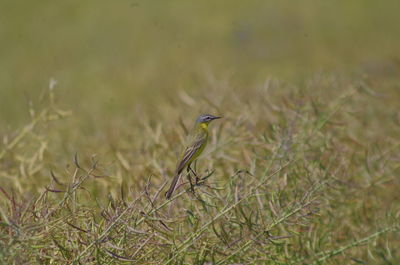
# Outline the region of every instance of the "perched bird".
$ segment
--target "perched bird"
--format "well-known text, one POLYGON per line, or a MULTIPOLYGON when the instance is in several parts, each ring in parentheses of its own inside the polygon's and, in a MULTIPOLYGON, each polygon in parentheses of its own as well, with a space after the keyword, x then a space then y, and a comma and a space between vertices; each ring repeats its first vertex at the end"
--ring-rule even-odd
MULTIPOLYGON (((207 143, 208 135, 208 126, 211 121, 217 119, 222 118, 208 114, 203 114, 198 117, 196 121, 195 125, 192 131, 188 137, 188 144, 181 157, 177 164, 174 177, 172 181, 171 185, 169 189, 166 193, 166 198, 170 199, 175 189, 182 172, 186 167, 188 173, 191 172, 195 175, 197 180, 197 175, 190 166, 193 161, 198 158, 203 151, 207 143)), ((189 175, 189 181, 193 190, 191 181, 189 175)))

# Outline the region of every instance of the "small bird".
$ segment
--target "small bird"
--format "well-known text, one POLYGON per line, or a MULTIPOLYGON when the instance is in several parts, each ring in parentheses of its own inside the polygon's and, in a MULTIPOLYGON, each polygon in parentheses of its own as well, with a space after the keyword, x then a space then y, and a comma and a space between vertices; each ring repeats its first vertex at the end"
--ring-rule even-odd
MULTIPOLYGON (((178 161, 173 180, 169 189, 166 193, 166 198, 170 199, 175 189, 182 172, 186 166, 188 174, 190 170, 197 178, 196 174, 190 166, 193 161, 198 158, 203 151, 207 143, 208 135, 208 126, 211 121, 217 119, 222 118, 208 114, 201 114, 197 119, 194 127, 192 131, 188 137, 188 144, 179 161, 178 161)), ((191 185, 193 191, 193 187, 189 176, 189 181, 191 185)))

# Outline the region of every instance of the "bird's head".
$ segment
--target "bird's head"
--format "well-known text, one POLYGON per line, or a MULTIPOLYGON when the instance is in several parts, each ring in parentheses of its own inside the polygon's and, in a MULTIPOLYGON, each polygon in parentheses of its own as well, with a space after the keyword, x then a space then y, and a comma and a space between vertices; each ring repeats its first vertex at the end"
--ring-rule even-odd
POLYGON ((200 124, 204 124, 207 125, 213 120, 221 118, 222 117, 215 116, 208 114, 203 114, 201 115, 197 118, 196 123, 200 124))

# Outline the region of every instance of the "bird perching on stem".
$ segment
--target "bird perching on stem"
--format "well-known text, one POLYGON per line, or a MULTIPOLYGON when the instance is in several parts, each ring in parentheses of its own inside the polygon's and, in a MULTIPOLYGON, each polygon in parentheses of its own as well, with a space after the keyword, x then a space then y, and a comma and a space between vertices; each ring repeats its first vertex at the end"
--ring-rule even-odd
POLYGON ((214 116, 209 114, 203 114, 198 117, 195 124, 194 128, 188 137, 188 144, 181 157, 177 164, 174 177, 170 187, 166 193, 166 198, 170 199, 172 195, 175 190, 179 179, 183 170, 187 167, 188 176, 192 191, 193 191, 193 187, 190 176, 191 171, 196 177, 196 184, 198 180, 197 175, 190 166, 193 161, 196 160, 203 151, 207 143, 208 137, 208 126, 210 122, 221 117, 214 116))

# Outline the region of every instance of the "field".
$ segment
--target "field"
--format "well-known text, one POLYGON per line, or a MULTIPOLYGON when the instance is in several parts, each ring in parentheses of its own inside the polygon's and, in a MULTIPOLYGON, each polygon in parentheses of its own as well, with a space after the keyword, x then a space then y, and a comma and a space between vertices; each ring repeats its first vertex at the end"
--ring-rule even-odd
POLYGON ((178 1, 18 1, 6 0, 0 3, 0 138, 0 264, 334 264, 400 264, 400 33, 399 2, 394 0, 316 1, 178 1), (202 179, 192 193, 185 175, 171 201, 163 196, 170 183, 187 134, 201 112, 224 116, 210 124, 210 139, 206 149, 196 164, 196 171, 202 179))

